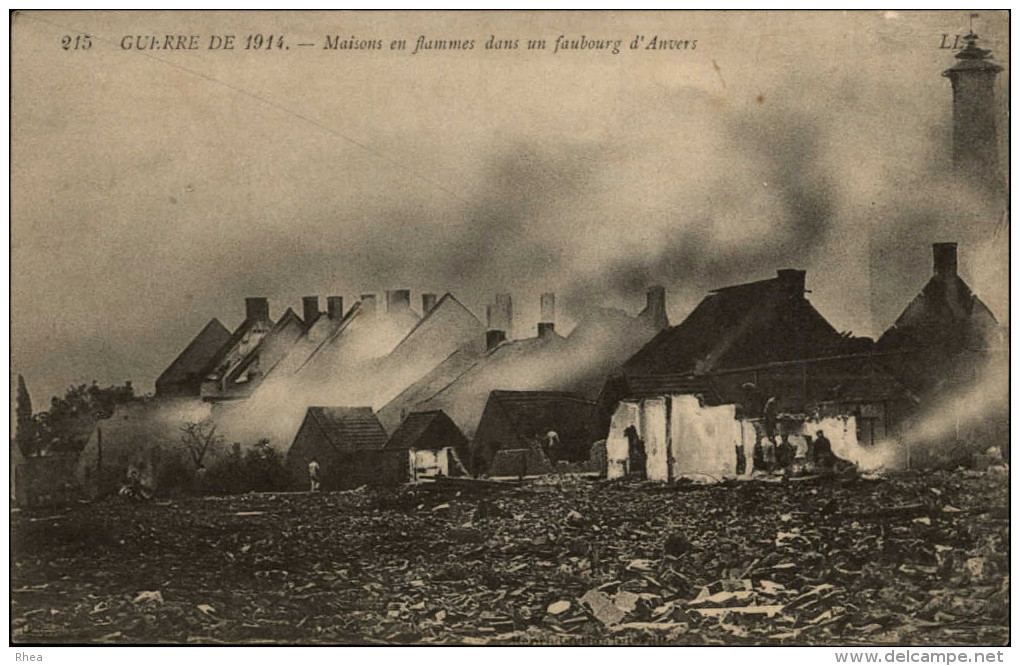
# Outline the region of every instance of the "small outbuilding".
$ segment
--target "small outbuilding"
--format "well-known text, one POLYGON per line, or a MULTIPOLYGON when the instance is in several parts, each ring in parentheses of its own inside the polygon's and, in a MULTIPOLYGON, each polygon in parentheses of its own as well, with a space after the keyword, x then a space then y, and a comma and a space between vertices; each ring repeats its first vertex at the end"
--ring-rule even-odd
POLYGON ((461 457, 468 456, 468 439, 442 409, 409 413, 385 445, 386 450, 407 449, 437 451, 451 446, 461 457))
POLYGON ((308 466, 313 458, 319 463, 323 491, 357 487, 361 485, 388 485, 406 482, 410 479, 411 466, 406 450, 383 451, 388 439, 385 431, 370 407, 309 407, 286 457, 286 465, 296 488, 308 488, 308 466))

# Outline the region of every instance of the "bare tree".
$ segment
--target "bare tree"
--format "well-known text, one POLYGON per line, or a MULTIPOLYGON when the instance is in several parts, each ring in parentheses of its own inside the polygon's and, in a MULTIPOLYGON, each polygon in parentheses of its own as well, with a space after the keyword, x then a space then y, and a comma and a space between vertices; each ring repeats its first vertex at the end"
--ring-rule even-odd
POLYGON ((191 456, 196 467, 201 467, 204 458, 209 451, 216 447, 224 441, 224 436, 216 434, 216 425, 202 422, 188 422, 180 429, 182 433, 182 440, 191 456))

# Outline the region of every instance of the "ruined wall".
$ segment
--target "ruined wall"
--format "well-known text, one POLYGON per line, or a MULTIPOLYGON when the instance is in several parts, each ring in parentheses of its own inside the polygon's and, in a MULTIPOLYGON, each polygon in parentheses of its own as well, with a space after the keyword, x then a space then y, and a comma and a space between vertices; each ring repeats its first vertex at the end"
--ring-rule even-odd
MULTIPOLYGON (((723 476, 736 474, 736 447, 743 445, 741 423, 735 417, 735 406, 731 404, 714 407, 702 407, 695 396, 678 395, 671 398, 671 446, 673 478, 697 474, 706 474, 720 481, 723 476)), ((752 437, 749 446, 745 446, 745 452, 749 451, 754 442, 752 437)))

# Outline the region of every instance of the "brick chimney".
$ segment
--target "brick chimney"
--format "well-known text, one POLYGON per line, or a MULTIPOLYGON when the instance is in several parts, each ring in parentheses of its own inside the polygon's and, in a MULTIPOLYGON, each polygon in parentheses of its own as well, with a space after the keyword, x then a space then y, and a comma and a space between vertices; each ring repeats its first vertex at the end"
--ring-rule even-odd
POLYGON ((327 299, 327 308, 328 318, 332 321, 339 321, 343 316, 343 296, 329 296, 327 299))
POLYGON ((397 312, 409 310, 410 306, 410 290, 388 290, 386 293, 386 299, 387 313, 392 314, 397 312))
POLYGON ((654 285, 647 288, 646 295, 646 307, 639 315, 639 317, 650 322, 655 330, 662 330, 669 327, 669 320, 666 312, 665 295, 665 287, 658 285, 654 285))
POLYGON ((932 247, 933 251, 933 264, 934 276, 943 280, 956 277, 958 273, 957 243, 951 242, 945 242, 943 243, 934 243, 932 247))
POLYGON ((495 303, 487 306, 486 311, 487 318, 486 347, 487 351, 491 351, 508 338, 508 331, 512 317, 512 306, 509 294, 497 294, 495 303))
POLYGON ((368 315, 375 316, 377 307, 376 298, 376 294, 362 294, 360 298, 361 302, 361 310, 365 312, 368 315))
POLYGON ((437 303, 437 296, 433 293, 422 293, 422 316, 426 315, 434 309, 437 303))
POLYGON ((263 297, 245 297, 246 321, 253 322, 259 321, 266 322, 270 321, 269 316, 269 308, 268 299, 263 297))
POLYGON ((302 298, 303 312, 303 318, 306 325, 311 325, 319 316, 319 296, 306 296, 302 298))
POLYGON ((540 319, 538 325, 538 337, 546 337, 555 333, 555 293, 542 293, 540 299, 540 319))
POLYGON ((793 269, 779 269, 777 272, 777 278, 781 294, 787 297, 794 298, 802 298, 805 290, 806 271, 793 269))

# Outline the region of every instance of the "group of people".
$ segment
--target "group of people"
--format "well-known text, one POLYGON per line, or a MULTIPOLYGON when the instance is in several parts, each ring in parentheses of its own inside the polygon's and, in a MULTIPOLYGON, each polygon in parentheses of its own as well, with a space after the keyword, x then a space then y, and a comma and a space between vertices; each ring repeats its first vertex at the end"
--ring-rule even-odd
MULTIPOLYGON (((792 469, 797 457, 797 447, 789 441, 789 434, 783 432, 780 436, 780 441, 776 443, 775 434, 769 434, 767 430, 765 435, 757 437, 753 448, 752 470, 770 472, 792 469)), ((837 458, 833 452, 831 443, 822 430, 817 430, 814 437, 809 434, 802 435, 807 445, 807 458, 818 471, 826 472, 833 470, 837 458)), ((746 455, 742 445, 738 445, 736 453, 736 474, 746 473, 746 455)))

